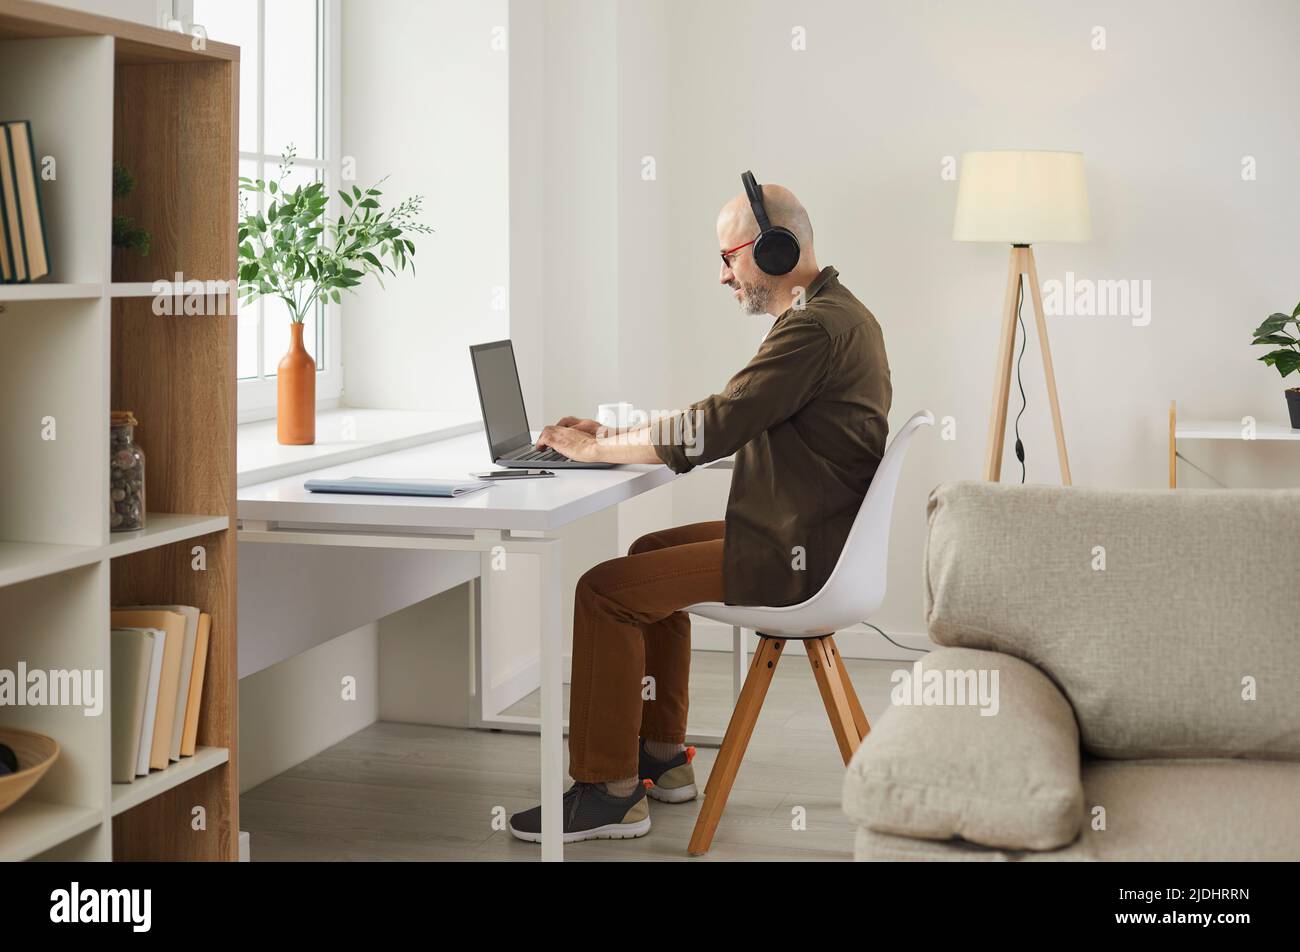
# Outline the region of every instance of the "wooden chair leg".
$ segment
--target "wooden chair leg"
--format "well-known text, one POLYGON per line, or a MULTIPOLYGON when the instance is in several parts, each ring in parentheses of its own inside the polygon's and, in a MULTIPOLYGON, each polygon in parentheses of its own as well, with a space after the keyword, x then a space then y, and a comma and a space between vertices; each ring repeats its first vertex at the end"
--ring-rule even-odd
POLYGON ((706 785, 704 801, 688 847, 690 855, 702 855, 708 851, 728 798, 785 643, 784 639, 767 637, 760 634, 759 644, 706 785))
POLYGON ((859 731, 845 691, 841 674, 827 642, 829 635, 819 638, 804 639, 804 645, 838 744, 844 761, 847 765, 860 744, 859 731))
POLYGON ((857 694, 853 686, 845 665, 832 636, 827 636, 825 640, 838 670, 841 681, 857 731, 860 740, 865 739, 870 730, 870 726, 857 694))

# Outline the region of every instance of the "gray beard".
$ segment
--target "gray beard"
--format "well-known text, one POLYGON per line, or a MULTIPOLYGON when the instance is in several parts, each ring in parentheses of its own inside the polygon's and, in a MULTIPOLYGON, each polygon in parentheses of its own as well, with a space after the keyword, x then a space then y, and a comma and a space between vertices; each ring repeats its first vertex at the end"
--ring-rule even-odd
POLYGON ((765 284, 741 284, 742 295, 740 305, 744 313, 751 315, 756 315, 769 313, 768 309, 772 296, 772 286, 765 284))

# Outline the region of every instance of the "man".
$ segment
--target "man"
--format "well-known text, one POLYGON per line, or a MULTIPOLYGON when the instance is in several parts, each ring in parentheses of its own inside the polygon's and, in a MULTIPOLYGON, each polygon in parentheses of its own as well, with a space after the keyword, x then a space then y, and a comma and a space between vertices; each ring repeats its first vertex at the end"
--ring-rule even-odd
MULTIPOLYGON (((831 573, 884 451, 892 390, 881 330, 871 313, 839 282, 835 268, 817 266, 808 214, 788 188, 766 184, 761 193, 771 225, 788 229, 798 241, 798 262, 784 275, 765 273, 753 257, 754 241, 761 231, 748 197, 742 194, 723 206, 716 223, 722 261, 719 282, 731 290, 745 313, 777 316, 757 354, 722 390, 682 412, 671 427, 647 425, 609 433, 590 420, 567 417, 544 429, 538 441, 578 460, 666 464, 677 472, 736 453, 725 520, 666 529, 637 539, 626 556, 599 564, 580 578, 575 597, 570 717, 570 772, 576 783, 564 794, 564 841, 641 836, 651 828, 647 798, 684 803, 698 796, 689 748, 684 747, 691 651, 689 618, 681 609, 697 602, 776 606, 800 603, 818 592, 831 573), (642 697, 645 676, 655 679, 649 700, 642 697), (693 446, 665 435, 692 434, 693 446)), ((540 806, 511 817, 510 832, 522 839, 539 841, 540 806)))

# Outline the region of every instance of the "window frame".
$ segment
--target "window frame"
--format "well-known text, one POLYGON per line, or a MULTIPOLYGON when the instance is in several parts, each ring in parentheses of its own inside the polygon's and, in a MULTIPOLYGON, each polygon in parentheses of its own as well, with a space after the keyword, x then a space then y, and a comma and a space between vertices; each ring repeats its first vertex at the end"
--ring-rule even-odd
MULTIPOLYGON (((321 31, 317 72, 317 106, 321 124, 320 145, 321 159, 296 158, 295 168, 323 171, 330 199, 325 215, 335 221, 343 208, 337 194, 341 177, 341 6, 338 0, 316 0, 321 31)), ((323 305, 317 331, 317 352, 323 351, 323 367, 318 355, 316 391, 318 410, 340 406, 343 389, 341 306, 330 301, 323 305)), ((257 323, 258 376, 237 380, 238 423, 272 419, 276 416, 277 384, 273 371, 278 356, 265 353, 264 310, 257 323)), ((257 121, 256 151, 239 150, 239 162, 258 162, 261 168, 260 176, 265 179, 268 169, 273 172, 280 156, 267 154, 265 140, 266 4, 274 0, 258 0, 257 121)), ((172 16, 189 31, 194 27, 194 0, 171 0, 172 16)))

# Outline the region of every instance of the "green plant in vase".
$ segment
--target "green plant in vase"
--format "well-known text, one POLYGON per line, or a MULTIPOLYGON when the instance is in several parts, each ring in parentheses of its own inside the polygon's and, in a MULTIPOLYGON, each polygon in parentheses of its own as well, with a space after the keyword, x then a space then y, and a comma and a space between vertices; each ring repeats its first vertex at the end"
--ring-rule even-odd
POLYGON ((423 205, 423 196, 410 197, 386 210, 381 205, 383 179, 370 188, 353 187, 337 191, 344 212, 332 221, 326 212, 330 199, 321 181, 286 189, 285 182, 294 165, 296 153, 291 146, 282 156, 277 181, 240 178, 239 293, 243 304, 265 297, 276 297, 286 304, 291 319, 291 346, 277 368, 277 437, 281 444, 311 444, 315 435, 315 363, 303 345, 303 323, 319 303, 341 303, 341 293, 351 291, 373 276, 383 287, 383 277, 414 269, 415 244, 410 235, 432 233, 432 228, 417 221, 423 205), (264 195, 267 207, 259 211, 249 209, 249 195, 264 195))
MULTIPOLYGON (((1289 315, 1280 312, 1271 315, 1254 331, 1252 344, 1270 346, 1276 348, 1257 359, 1276 368, 1283 378, 1300 369, 1300 303, 1289 315)), ((1292 429, 1300 429, 1300 387, 1293 387, 1285 391, 1292 429)))

